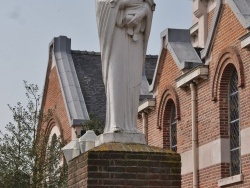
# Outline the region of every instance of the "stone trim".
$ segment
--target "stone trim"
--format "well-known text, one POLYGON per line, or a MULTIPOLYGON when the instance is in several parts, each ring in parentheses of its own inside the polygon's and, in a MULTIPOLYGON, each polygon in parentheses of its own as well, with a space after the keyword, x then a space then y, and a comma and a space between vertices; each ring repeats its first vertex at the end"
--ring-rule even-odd
POLYGON ((249 49, 250 47, 250 32, 249 32, 238 40, 242 41, 241 42, 241 48, 245 48, 249 49))
POLYGON ((250 141, 250 127, 242 130, 241 129, 240 135, 241 135, 240 139, 241 137, 241 153, 242 157, 244 155, 250 154, 250 149, 249 145, 250 141))
POLYGON ((211 87, 212 95, 212 101, 217 101, 218 97, 217 95, 218 95, 219 84, 221 80, 223 73, 225 69, 229 64, 233 64, 235 67, 237 71, 239 78, 238 88, 239 87, 244 87, 245 82, 244 77, 244 71, 243 64, 242 60, 238 51, 235 47, 227 47, 221 52, 217 61, 215 64, 216 64, 215 71, 213 76, 212 89, 211 87))
POLYGON ((90 150, 91 151, 109 152, 115 151, 124 152, 130 152, 135 151, 141 153, 145 152, 156 153, 167 153, 172 154, 177 156, 178 154, 175 153, 169 150, 168 150, 161 148, 158 147, 141 144, 129 143, 131 144, 117 143, 106 143, 102 145, 101 145, 90 150))
POLYGON ((213 41, 215 36, 216 29, 217 24, 219 21, 222 5, 222 0, 217 0, 216 8, 214 16, 211 27, 210 31, 208 35, 207 40, 205 45, 204 50, 201 51, 201 59, 205 59, 210 51, 212 44, 213 41))
POLYGON ((156 104, 155 99, 155 98, 151 99, 147 99, 141 102, 138 108, 138 113, 145 111, 147 111, 151 109, 154 109, 155 107, 155 102, 156 104))
POLYGON ((241 174, 233 176, 232 176, 225 178, 219 180, 218 182, 218 186, 220 187, 233 184, 236 183, 242 182, 243 180, 243 175, 241 174))
POLYGON ((180 104, 178 95, 174 88, 174 87, 169 85, 165 87, 164 92, 161 97, 161 99, 159 104, 158 119, 157 128, 159 129, 163 128, 163 121, 164 115, 166 104, 167 104, 169 100, 173 100, 174 104, 176 108, 176 119, 179 120, 180 120, 180 104))
POLYGON ((207 7, 207 11, 208 13, 214 9, 216 8, 217 2, 214 0, 212 1, 208 1, 207 7))
POLYGON ((185 88, 189 87, 190 82, 195 81, 193 82, 198 83, 200 81, 208 79, 208 66, 204 65, 200 66, 198 66, 192 69, 184 74, 178 78, 176 80, 177 88, 185 88))
MULTIPOLYGON (((229 164, 230 162, 230 157, 229 152, 230 148, 229 143, 229 139, 225 138, 220 138, 218 139, 201 146, 200 145, 198 149, 199 151, 199 170, 200 170, 212 167, 215 165, 222 164, 222 163, 229 164)), ((186 175, 190 173, 192 173, 193 169, 192 152, 192 150, 191 150, 181 153, 182 169, 181 175, 186 175)), ((250 128, 246 128, 246 129, 241 130, 241 158, 250 154, 249 144, 248 144, 250 140, 250 128)), ((222 168, 228 168, 223 166, 222 168)))
POLYGON ((57 70, 61 87, 62 92, 68 116, 69 121, 71 126, 80 125, 82 125, 85 121, 89 120, 89 116, 80 86, 76 72, 71 54, 71 40, 64 36, 61 36, 53 39, 53 57, 55 60, 57 70))
MULTIPOLYGON (((229 149, 229 139, 220 138, 211 142, 201 146, 198 148, 199 154, 199 170, 211 167, 218 164, 224 163, 228 163, 230 162, 229 149)), ((182 170, 181 174, 184 175, 191 173, 193 170, 192 150, 190 150, 183 153, 181 153, 182 166, 182 170)))
POLYGON ((95 142, 95 146, 99 146, 106 143, 121 143, 128 144, 132 143, 141 144, 146 144, 146 142, 145 135, 139 132, 137 133, 117 132, 113 132, 115 133, 104 133, 98 136, 95 142))

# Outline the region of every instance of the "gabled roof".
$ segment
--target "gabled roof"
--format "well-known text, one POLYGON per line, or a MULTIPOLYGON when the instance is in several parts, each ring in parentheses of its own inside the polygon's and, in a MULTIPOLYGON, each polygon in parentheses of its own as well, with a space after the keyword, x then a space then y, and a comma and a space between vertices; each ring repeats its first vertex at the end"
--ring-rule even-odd
MULTIPOLYGON (((227 0, 227 2, 237 18, 242 25, 245 29, 250 29, 250 0, 227 0)), ((207 58, 206 57, 209 53, 216 34, 216 30, 220 16, 221 11, 222 7, 222 0, 217 0, 217 4, 214 17, 212 22, 211 29, 208 35, 204 50, 201 51, 201 58, 203 59, 207 58)))
MULTIPOLYGON (((103 122, 105 122, 106 110, 106 101, 105 88, 103 82, 102 75, 101 56, 99 52, 77 51, 72 50, 71 53, 76 72, 81 89, 86 105, 88 113, 97 118, 103 122)), ((146 76, 150 82, 153 78, 153 76, 157 60, 157 56, 149 55, 146 57, 145 72, 146 76)))
POLYGON ((168 28, 161 33, 162 43, 163 44, 161 52, 157 63, 156 70, 154 74, 153 82, 150 86, 150 91, 154 90, 157 84, 159 75, 160 75, 162 65, 164 62, 164 56, 165 56, 167 52, 169 52, 173 58, 176 64, 180 71, 187 69, 191 69, 196 66, 204 64, 203 63, 197 53, 197 52, 193 46, 192 47, 190 36, 190 32, 189 30, 181 29, 172 29, 168 28))
POLYGON ((146 57, 145 70, 145 74, 149 84, 153 83, 152 82, 155 70, 158 57, 157 55, 147 55, 146 57))
POLYGON ((234 13, 242 25, 245 29, 249 29, 250 27, 250 0, 227 0, 228 3, 234 13))
POLYGON ((101 120, 105 120, 106 103, 105 90, 103 82, 102 75, 101 58, 100 53, 83 51, 71 51, 73 61, 81 89, 86 105, 88 113, 97 118, 101 120))
POLYGON ((61 87, 62 92, 69 120, 71 126, 84 124, 83 123, 87 120, 89 120, 89 115, 86 106, 85 101, 83 97, 79 83, 71 54, 71 40, 64 36, 54 38, 51 44, 52 46, 53 44, 53 49, 52 58, 57 70, 61 87))
POLYGON ((222 7, 222 0, 217 0, 217 3, 214 16, 212 22, 210 31, 209 31, 207 39, 205 45, 204 49, 202 50, 200 54, 201 54, 201 59, 205 59, 206 57, 209 53, 211 49, 212 44, 214 40, 214 37, 216 32, 217 24, 219 20, 222 7))
POLYGON ((190 32, 189 30, 181 29, 172 29, 168 28, 161 33, 161 38, 165 38, 166 46, 165 46, 171 54, 174 59, 175 62, 180 70, 189 69, 194 67, 195 66, 202 64, 202 62, 196 51, 192 45, 191 42, 190 36, 190 32))
MULTIPOLYGON (((106 102, 105 89, 102 77, 101 56, 99 52, 95 52, 79 51, 71 50, 71 40, 64 36, 59 36, 61 37, 54 38, 50 45, 50 49, 52 49, 51 55, 53 60, 49 64, 53 64, 56 66, 63 95, 66 106, 68 117, 71 123, 71 126, 84 124, 85 121, 88 120, 90 115, 99 119, 104 123, 106 114, 106 102)), ((158 57, 153 55, 147 55, 146 59, 145 70, 145 74, 149 82, 153 79, 153 76, 157 60, 158 57)), ((148 87, 148 83, 145 83, 146 87, 148 87)), ((47 72, 48 77, 49 72, 47 72)), ((47 68, 50 70, 50 67, 47 68)))

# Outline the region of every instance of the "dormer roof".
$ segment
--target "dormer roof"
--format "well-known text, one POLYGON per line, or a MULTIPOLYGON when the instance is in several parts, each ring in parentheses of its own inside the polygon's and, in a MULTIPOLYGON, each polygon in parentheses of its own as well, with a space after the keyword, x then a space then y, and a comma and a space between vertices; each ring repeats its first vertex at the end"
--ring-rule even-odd
POLYGON ((176 64, 180 71, 188 70, 193 68, 194 67, 199 65, 203 65, 203 63, 194 47, 192 46, 190 36, 190 32, 189 30, 181 29, 174 29, 168 28, 161 33, 162 43, 163 44, 161 52, 157 63, 156 70, 154 74, 154 78, 151 86, 150 87, 150 91, 153 91, 156 86, 158 81, 158 77, 160 74, 161 69, 162 65, 164 62, 162 56, 165 56, 166 53, 169 52, 173 58, 176 64))
POLYGON ((245 29, 249 29, 250 27, 250 0, 227 0, 228 3, 234 13, 242 25, 245 29))

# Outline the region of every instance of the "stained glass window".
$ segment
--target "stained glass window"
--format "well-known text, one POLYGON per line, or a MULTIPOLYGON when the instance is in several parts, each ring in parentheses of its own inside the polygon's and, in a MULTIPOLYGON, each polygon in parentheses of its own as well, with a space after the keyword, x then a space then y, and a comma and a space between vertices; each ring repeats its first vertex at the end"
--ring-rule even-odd
POLYGON ((230 140, 230 145, 231 169, 231 176, 235 175, 240 174, 241 165, 240 156, 240 127, 239 120, 240 122, 239 113, 239 105, 238 86, 238 77, 236 69, 234 69, 231 76, 229 86, 229 120, 230 140))
POLYGON ((171 137, 170 142, 171 142, 170 145, 172 151, 177 152, 177 126, 176 128, 177 122, 175 116, 176 118, 176 112, 175 105, 172 105, 170 118, 171 118, 170 121, 170 139, 171 137))

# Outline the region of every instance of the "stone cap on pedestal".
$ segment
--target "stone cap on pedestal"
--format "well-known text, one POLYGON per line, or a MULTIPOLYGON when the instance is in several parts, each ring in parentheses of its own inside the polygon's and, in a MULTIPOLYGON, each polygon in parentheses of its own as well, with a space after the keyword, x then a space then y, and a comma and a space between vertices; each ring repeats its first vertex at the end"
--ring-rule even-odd
POLYGON ((90 150, 91 151, 99 152, 97 151, 106 152, 116 151, 121 152, 140 152, 157 153, 166 153, 174 155, 178 154, 174 152, 173 151, 161 148, 158 147, 141 144, 133 144, 115 143, 106 143, 104 144, 103 144, 90 150))
POLYGON ((141 144, 146 144, 146 142, 145 135, 141 133, 133 133, 119 132, 116 132, 112 133, 104 133, 98 136, 95 142, 95 146, 97 146, 101 145, 105 143, 122 143, 126 144, 130 143, 141 144))

